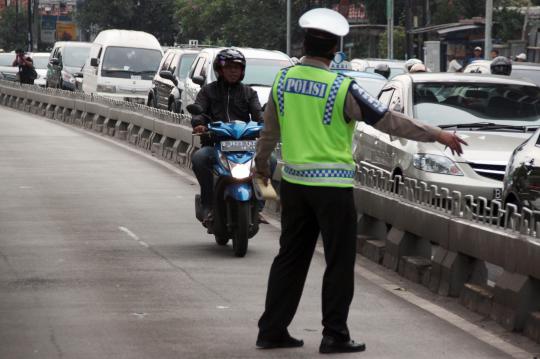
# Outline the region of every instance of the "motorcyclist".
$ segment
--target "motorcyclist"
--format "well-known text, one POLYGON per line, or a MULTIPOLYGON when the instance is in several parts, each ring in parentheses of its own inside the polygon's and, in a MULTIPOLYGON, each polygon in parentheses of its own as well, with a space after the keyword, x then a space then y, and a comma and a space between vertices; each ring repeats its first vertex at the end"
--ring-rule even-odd
POLYGON ((503 75, 510 76, 510 75, 512 71, 512 65, 511 60, 503 56, 499 56, 492 60, 492 61, 490 65, 491 73, 497 75, 503 75))
MULTIPOLYGON (((213 68, 218 77, 217 81, 203 86, 197 96, 195 103, 201 106, 203 110, 203 115, 194 115, 191 122, 195 134, 203 134, 207 132, 209 123, 215 121, 229 122, 238 120, 246 122, 251 121, 262 122, 262 109, 256 91, 241 82, 244 78, 246 66, 246 59, 240 51, 234 48, 228 48, 220 51, 213 62, 213 68)), ((213 200, 213 181, 212 166, 215 162, 216 153, 208 136, 201 136, 201 148, 192 155, 192 168, 201 187, 201 204, 206 218, 210 216, 213 200)))
POLYGON ((390 74, 390 67, 385 63, 379 63, 375 68, 374 72, 383 76, 387 79, 389 78, 390 74))

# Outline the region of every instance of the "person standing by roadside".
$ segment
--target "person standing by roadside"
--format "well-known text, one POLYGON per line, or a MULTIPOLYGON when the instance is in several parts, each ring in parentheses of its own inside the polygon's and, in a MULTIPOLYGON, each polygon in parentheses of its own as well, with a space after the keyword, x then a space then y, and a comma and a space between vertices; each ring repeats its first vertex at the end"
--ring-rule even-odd
POLYGON ((19 70, 18 74, 19 82, 22 84, 34 84, 34 81, 37 76, 37 74, 34 68, 32 57, 26 56, 25 51, 21 49, 16 49, 16 57, 11 66, 18 66, 19 70))
POLYGON ((474 61, 483 59, 482 54, 482 48, 479 46, 478 46, 474 48, 473 52, 473 56, 469 58, 467 64, 469 64, 473 62, 474 61))
POLYGON ((351 341, 347 320, 354 289, 354 266, 356 255, 356 213, 353 195, 354 180, 356 169, 351 150, 355 121, 363 121, 386 133, 419 141, 437 141, 449 147, 453 152, 462 153, 462 140, 456 135, 425 124, 388 109, 365 91, 350 78, 330 71, 328 67, 336 52, 339 38, 348 34, 349 25, 346 19, 336 11, 321 8, 308 11, 298 21, 305 32, 304 47, 305 56, 298 65, 280 70, 275 80, 264 115, 265 126, 257 145, 255 174, 267 183, 270 177, 270 155, 281 137, 284 164, 280 189, 282 229, 279 252, 271 265, 264 312, 258 323, 259 330, 256 346, 260 349, 303 347, 303 341, 290 336, 288 328, 296 312, 319 234, 322 234, 326 266, 322 289, 322 314, 323 336, 319 349, 320 353, 359 352, 365 350, 365 344, 351 341))

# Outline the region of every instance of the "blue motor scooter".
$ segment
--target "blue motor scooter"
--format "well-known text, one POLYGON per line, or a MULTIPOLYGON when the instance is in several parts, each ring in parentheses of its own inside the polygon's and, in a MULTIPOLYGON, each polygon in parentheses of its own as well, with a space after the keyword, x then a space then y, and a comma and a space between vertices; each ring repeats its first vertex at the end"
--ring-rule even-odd
MULTIPOLYGON (((234 254, 238 257, 245 256, 248 246, 248 240, 256 234, 259 228, 258 217, 258 203, 255 197, 252 181, 252 169, 255 152, 256 141, 263 126, 253 121, 248 122, 236 121, 226 123, 220 121, 210 123, 208 127, 208 134, 214 143, 217 161, 213 164, 214 185, 213 215, 211 221, 205 221, 200 195, 196 195, 195 200, 196 217, 207 228, 209 233, 214 234, 216 242, 220 245, 225 245, 232 239, 234 254)), ((199 105, 191 104, 186 109, 193 115, 202 115, 202 109, 199 105)))

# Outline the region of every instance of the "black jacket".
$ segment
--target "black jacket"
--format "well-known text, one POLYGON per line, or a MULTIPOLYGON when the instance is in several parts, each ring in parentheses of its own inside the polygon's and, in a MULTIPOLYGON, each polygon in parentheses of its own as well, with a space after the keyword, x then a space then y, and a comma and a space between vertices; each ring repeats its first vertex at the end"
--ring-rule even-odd
MULTIPOLYGON (((238 120, 246 122, 251 120, 259 122, 263 121, 261 106, 256 91, 249 86, 240 83, 230 86, 221 79, 203 86, 197 96, 195 103, 200 105, 203 109, 203 113, 211 117, 213 121, 219 121, 228 122, 238 120)), ((200 125, 207 125, 210 121, 201 115, 194 115, 191 122, 193 127, 200 125)))

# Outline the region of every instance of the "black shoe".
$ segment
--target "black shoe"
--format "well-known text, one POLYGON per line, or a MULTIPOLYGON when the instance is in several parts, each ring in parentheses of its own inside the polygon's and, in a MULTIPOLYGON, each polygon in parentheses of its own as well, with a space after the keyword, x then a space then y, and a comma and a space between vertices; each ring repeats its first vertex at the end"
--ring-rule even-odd
POLYGON ((365 343, 357 343, 351 340, 345 341, 339 341, 332 337, 328 336, 324 336, 322 340, 320 345, 319 352, 323 354, 340 353, 345 353, 360 352, 365 351, 366 347, 365 343))
POLYGON ((260 338, 257 339, 256 344, 257 349, 264 349, 287 348, 291 348, 302 347, 304 344, 303 340, 296 339, 291 336, 288 336, 278 340, 271 340, 260 338))

